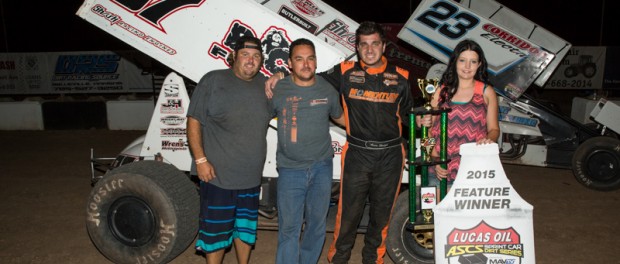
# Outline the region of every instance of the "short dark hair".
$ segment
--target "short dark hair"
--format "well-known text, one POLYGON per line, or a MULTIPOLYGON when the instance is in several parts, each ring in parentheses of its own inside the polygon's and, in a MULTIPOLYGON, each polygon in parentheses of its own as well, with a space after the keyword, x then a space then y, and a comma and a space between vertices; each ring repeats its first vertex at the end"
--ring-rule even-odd
POLYGON ((292 58, 293 51, 296 46, 303 45, 309 45, 316 54, 314 43, 313 45, 313 42, 307 39, 303 38, 299 38, 292 42, 289 47, 289 58, 293 59, 292 58))
POLYGON ((386 38, 385 33, 382 27, 377 23, 370 21, 365 21, 360 24, 355 33, 355 41, 356 47, 359 43, 360 37, 360 35, 370 35, 376 33, 378 33, 380 38, 383 43, 386 43, 386 38))

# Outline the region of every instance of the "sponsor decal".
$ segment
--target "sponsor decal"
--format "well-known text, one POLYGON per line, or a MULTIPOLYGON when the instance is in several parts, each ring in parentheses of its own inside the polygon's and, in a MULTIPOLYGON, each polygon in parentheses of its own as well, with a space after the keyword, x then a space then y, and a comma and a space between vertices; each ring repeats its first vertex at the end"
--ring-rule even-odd
POLYGON ((353 76, 349 76, 349 82, 354 83, 365 83, 365 77, 353 76))
POLYGON ((173 151, 182 150, 188 150, 188 142, 184 139, 181 138, 176 141, 168 140, 162 140, 162 150, 169 150, 175 152, 173 151))
POLYGON ((163 128, 159 130, 161 131, 160 135, 163 136, 185 136, 186 134, 186 128, 163 128))
POLYGON ((400 94, 396 93, 384 92, 369 91, 355 88, 351 88, 349 94, 349 98, 370 101, 375 102, 394 103, 400 94))
POLYGON ((393 85, 397 85, 398 83, 397 81, 398 77, 396 74, 390 73, 383 73, 384 80, 383 83, 387 86, 393 85))
POLYGON ((469 229, 461 229, 455 228, 448 234, 447 243, 445 246, 445 257, 449 263, 520 263, 524 255, 523 247, 520 234, 512 227, 501 229, 490 226, 485 221, 481 221, 478 225, 469 229))
POLYGON ((349 30, 350 26, 343 21, 338 19, 335 19, 324 27, 319 33, 323 33, 330 38, 331 38, 351 51, 355 51, 355 33, 349 30))
POLYGON ((300 27, 313 34, 318 30, 318 25, 315 24, 299 15, 295 12, 286 6, 282 6, 278 12, 279 15, 283 17, 292 22, 300 27))
POLYGON ((182 101, 182 99, 167 99, 167 101, 161 105, 160 112, 160 113, 165 114, 182 114, 184 113, 184 109, 182 101))
POLYGON ((428 192, 426 193, 421 194, 421 201, 426 204, 436 204, 436 197, 435 193, 428 192))
POLYGON ((365 77, 365 72, 363 71, 353 71, 349 74, 352 76, 358 76, 365 77))
MULTIPOLYGON (((492 24, 484 24, 482 28, 493 35, 498 37, 503 40, 507 43, 512 44, 514 47, 529 53, 532 54, 537 54, 541 52, 539 48, 534 46, 522 39, 492 24)), ((484 37, 487 38, 489 37, 484 37)))
POLYGON ((277 72, 288 72, 288 64, 287 66, 289 52, 289 48, 291 41, 284 29, 272 26, 266 30, 260 38, 265 56, 265 62, 262 71, 265 75, 270 76, 277 72))
POLYGON ((305 15, 312 17, 317 17, 322 16, 325 12, 322 10, 314 3, 310 0, 291 0, 291 4, 301 12, 305 15))
POLYGON ((399 83, 395 80, 392 80, 386 79, 382 82, 387 86, 393 85, 397 85, 399 83))
POLYGON ((162 124, 169 126, 176 126, 181 125, 185 123, 186 117, 180 116, 165 116, 160 118, 160 120, 162 124))
POLYGON ((288 72, 288 66, 287 64, 289 48, 291 41, 284 29, 272 26, 265 30, 261 36, 257 35, 253 28, 239 20, 234 20, 231 24, 221 41, 212 43, 209 49, 209 53, 211 57, 222 60, 226 65, 231 66, 227 60, 237 39, 242 36, 247 35, 254 36, 260 39, 263 49, 265 60, 263 66, 260 71, 266 76, 270 76, 277 72, 288 72))
POLYGON ((398 76, 397 75, 392 73, 386 73, 388 72, 384 73, 383 72, 383 77, 387 79, 391 79, 393 80, 398 79, 398 76))
POLYGON ((310 106, 323 105, 328 103, 328 99, 326 98, 322 99, 315 99, 310 101, 310 106))
MULTIPOLYGON (((112 25, 117 26, 125 30, 149 44, 154 46, 166 53, 170 55, 174 55, 178 52, 168 45, 164 43, 145 33, 141 30, 124 21, 120 15, 110 12, 103 6, 99 4, 93 6, 90 10, 92 12, 108 21, 112 25)), ((157 28, 165 32, 162 28, 159 27, 157 28)), ((156 2, 159 3, 165 3, 163 2, 156 2)), ((147 3, 145 2, 139 2, 142 3, 147 3)), ((150 3, 155 3, 151 1, 150 3)))
POLYGON ((164 91, 165 97, 178 97, 179 95, 179 84, 175 83, 167 83, 169 84, 164 84, 162 88, 164 91))

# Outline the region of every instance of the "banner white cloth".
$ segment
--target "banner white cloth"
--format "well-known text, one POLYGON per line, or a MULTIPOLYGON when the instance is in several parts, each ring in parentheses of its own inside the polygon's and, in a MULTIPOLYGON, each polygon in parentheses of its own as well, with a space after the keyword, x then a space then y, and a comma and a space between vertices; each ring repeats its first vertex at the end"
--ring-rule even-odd
POLYGON ((435 241, 435 263, 535 263, 534 235, 533 230, 533 206, 522 199, 511 185, 504 171, 499 158, 498 144, 475 145, 477 143, 467 143, 460 146, 460 153, 462 157, 456 180, 446 196, 434 209, 435 241))
POLYGON ((142 70, 130 61, 111 51, 83 51, 77 52, 22 53, 0 53, 0 94, 4 95, 17 94, 23 95, 28 94, 59 94, 82 93, 136 93, 153 91, 151 76, 142 74, 142 70))

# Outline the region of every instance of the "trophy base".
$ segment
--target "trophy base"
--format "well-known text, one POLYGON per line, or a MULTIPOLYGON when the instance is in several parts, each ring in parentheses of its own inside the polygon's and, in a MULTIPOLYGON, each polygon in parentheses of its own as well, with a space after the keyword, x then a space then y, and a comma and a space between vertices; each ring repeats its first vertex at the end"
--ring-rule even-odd
POLYGON ((410 222, 405 225, 405 229, 411 232, 418 231, 423 231, 434 230, 434 223, 417 222, 413 223, 410 222))

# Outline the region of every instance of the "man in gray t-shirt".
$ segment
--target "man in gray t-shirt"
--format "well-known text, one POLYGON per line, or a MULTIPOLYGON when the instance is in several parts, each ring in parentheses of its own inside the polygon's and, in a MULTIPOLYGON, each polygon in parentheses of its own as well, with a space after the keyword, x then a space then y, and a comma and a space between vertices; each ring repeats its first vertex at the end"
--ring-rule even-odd
POLYGON ((252 246, 256 240, 260 186, 263 168, 266 157, 266 137, 268 126, 272 113, 263 89, 265 77, 257 74, 263 63, 263 57, 260 40, 250 36, 245 36, 238 39, 234 46, 234 61, 231 69, 212 71, 204 75, 193 92, 187 115, 187 132, 190 149, 195 160, 191 170, 191 175, 197 175, 200 180, 200 195, 201 203, 198 238, 196 244, 196 249, 205 252, 207 263, 222 263, 225 251, 234 242, 238 263, 248 263, 252 246))
POLYGON ((306 39, 299 39, 291 43, 288 64, 293 73, 279 82, 272 98, 273 109, 278 116, 278 135, 277 162, 278 172, 277 199, 279 230, 276 264, 301 263, 317 263, 325 240, 326 218, 329 207, 333 169, 333 150, 329 131, 330 117, 337 123, 344 126, 344 118, 337 91, 324 78, 315 76, 316 64, 315 49, 313 43, 306 39), (303 236, 300 241, 301 226, 304 225, 303 236))
MULTIPOLYGON (((209 163, 214 166, 214 177, 205 181, 224 189, 246 189, 260 185, 266 154, 266 135, 269 121, 272 116, 268 101, 263 90, 255 89, 260 85, 264 85, 265 77, 261 75, 256 76, 250 80, 243 80, 238 78, 232 69, 225 69, 212 71, 204 75, 194 91, 188 111, 189 120, 195 120, 200 122, 200 131, 202 135, 202 146, 209 163)), ((193 164, 191 173, 196 175, 198 165, 193 164)), ((202 155, 193 153, 197 159, 202 155)))

